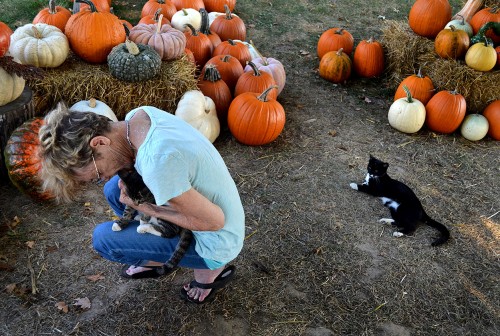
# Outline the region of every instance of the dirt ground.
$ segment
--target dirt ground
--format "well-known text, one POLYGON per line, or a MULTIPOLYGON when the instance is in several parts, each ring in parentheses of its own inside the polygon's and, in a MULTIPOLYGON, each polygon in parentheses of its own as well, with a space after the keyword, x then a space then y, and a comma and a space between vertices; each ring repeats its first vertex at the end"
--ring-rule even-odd
MULTIPOLYGON (((246 241, 241 255, 233 262, 238 269, 235 280, 218 294, 214 302, 201 306, 186 304, 179 299, 180 286, 191 279, 191 271, 184 268, 165 278, 130 281, 118 276, 120 267, 99 257, 91 248, 91 233, 96 224, 110 219, 111 213, 98 186, 88 185, 77 202, 63 206, 34 202, 10 186, 2 186, 0 196, 0 335, 293 335, 316 336, 339 335, 500 335, 499 245, 500 231, 500 144, 488 138, 478 142, 470 142, 457 134, 443 135, 423 130, 414 135, 401 134, 389 126, 386 115, 394 92, 384 79, 362 79, 353 77, 346 85, 334 85, 320 78, 317 71, 316 43, 323 30, 340 25, 352 32, 356 41, 380 35, 381 17, 404 20, 413 1, 388 0, 288 1, 238 0, 235 12, 246 21, 249 37, 263 54, 280 60, 287 70, 287 84, 279 99, 287 113, 286 129, 274 143, 259 148, 240 145, 226 130, 215 143, 238 186, 246 212, 246 241), (450 228, 452 239, 445 246, 434 248, 429 245, 437 231, 421 226, 413 236, 393 239, 391 226, 378 223, 378 219, 389 215, 378 199, 352 191, 348 183, 363 180, 369 153, 390 163, 389 174, 411 186, 421 200, 429 215, 450 228)), ((124 11, 125 4, 137 4, 129 11, 139 11, 141 1, 116 1, 115 6, 124 11)), ((460 1, 452 1, 456 13, 460 1)))

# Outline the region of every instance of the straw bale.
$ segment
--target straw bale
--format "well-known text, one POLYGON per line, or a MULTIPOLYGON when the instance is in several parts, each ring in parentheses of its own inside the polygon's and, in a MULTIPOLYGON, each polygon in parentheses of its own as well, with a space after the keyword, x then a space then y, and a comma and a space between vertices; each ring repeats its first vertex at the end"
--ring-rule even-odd
POLYGON ((437 91, 446 90, 456 90, 466 98, 468 112, 481 112, 491 101, 500 99, 500 70, 485 72, 477 71, 467 66, 463 60, 449 60, 440 58, 434 51, 434 41, 417 35, 412 31, 407 22, 387 20, 382 30, 383 34, 381 40, 386 51, 386 72, 390 85, 396 89, 400 82, 408 76, 418 72, 419 67, 422 67, 423 73, 431 78, 437 91))
POLYGON ((139 106, 146 105, 154 106, 169 112, 173 113, 177 103, 186 91, 196 89, 195 66, 185 57, 174 61, 162 62, 160 73, 152 79, 142 82, 133 83, 122 81, 112 76, 106 64, 94 65, 86 62, 71 54, 66 61, 58 68, 46 69, 44 78, 31 80, 27 82, 34 92, 34 103, 36 111, 40 114, 44 114, 58 102, 62 100, 69 106, 79 101, 94 98, 103 102, 110 106, 119 120, 123 119, 127 112, 139 106))

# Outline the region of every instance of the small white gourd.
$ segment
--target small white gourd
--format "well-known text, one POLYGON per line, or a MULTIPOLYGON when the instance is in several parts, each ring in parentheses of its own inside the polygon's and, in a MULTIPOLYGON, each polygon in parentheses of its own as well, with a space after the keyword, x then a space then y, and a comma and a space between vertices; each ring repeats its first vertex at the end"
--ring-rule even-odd
POLYGON ((184 93, 179 102, 175 112, 175 115, 188 123, 201 133, 212 143, 216 140, 220 133, 220 123, 218 118, 214 101, 209 97, 205 96, 201 91, 195 90, 191 90, 184 93))
POLYGON ((489 123, 487 119, 483 115, 479 114, 468 114, 464 119, 461 126, 461 133, 463 137, 471 141, 476 141, 480 140, 484 138, 488 132, 489 128, 489 123))
POLYGON ((109 106, 103 102, 92 98, 88 100, 83 100, 76 103, 70 107, 70 110, 78 112, 93 112, 100 115, 108 117, 111 121, 117 122, 118 120, 115 114, 109 106))
POLYGON ((426 109, 422 102, 413 98, 407 86, 403 87, 407 95, 407 97, 400 98, 393 102, 388 113, 388 121, 391 126, 399 131, 406 133, 414 133, 420 130, 424 124, 426 115, 426 109))
POLYGON ((187 29, 186 24, 190 24, 196 29, 194 30, 199 30, 201 26, 201 21, 202 17, 200 12, 192 8, 183 8, 175 13, 172 17, 170 21, 171 21, 171 26, 181 31, 185 31, 187 29))

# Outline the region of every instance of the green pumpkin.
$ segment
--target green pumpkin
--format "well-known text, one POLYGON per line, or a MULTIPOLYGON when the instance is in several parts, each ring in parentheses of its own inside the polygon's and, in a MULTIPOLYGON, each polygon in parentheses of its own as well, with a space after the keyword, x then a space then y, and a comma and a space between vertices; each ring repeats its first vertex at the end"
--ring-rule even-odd
POLYGON ((161 66, 161 57, 152 47, 142 44, 137 44, 127 39, 125 43, 122 43, 114 47, 108 56, 108 66, 111 74, 115 77, 123 81, 134 82, 144 81, 152 78, 160 72, 161 66))

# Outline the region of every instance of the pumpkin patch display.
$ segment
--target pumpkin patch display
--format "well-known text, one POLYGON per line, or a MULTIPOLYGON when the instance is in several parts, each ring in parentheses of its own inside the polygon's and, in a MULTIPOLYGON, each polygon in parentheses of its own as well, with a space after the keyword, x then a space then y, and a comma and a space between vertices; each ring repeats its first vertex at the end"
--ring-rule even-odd
POLYGON ((410 9, 408 20, 410 28, 418 35, 429 38, 435 38, 437 35, 446 25, 451 20, 452 14, 452 9, 448 0, 417 0, 410 9))
POLYGON ((405 85, 409 90, 413 98, 417 99, 425 105, 430 99, 434 94, 435 89, 432 80, 427 76, 423 76, 421 68, 419 68, 418 73, 407 77, 400 83, 395 93, 394 100, 408 96, 404 89, 405 85))
POLYGON ((148 45, 135 43, 129 39, 129 30, 125 27, 127 37, 125 42, 114 47, 109 54, 107 60, 109 69, 111 74, 118 79, 130 82, 138 82, 150 79, 154 77, 160 72, 162 60, 160 56, 153 48, 148 45))
POLYGON ((473 44, 467 51, 465 57, 465 61, 468 66, 475 70, 484 72, 492 70, 495 66, 497 61, 497 55, 492 43, 490 39, 486 38, 485 42, 481 42, 473 44))
POLYGON ((234 98, 229 108, 228 115, 228 126, 231 133, 240 143, 253 146, 265 145, 275 140, 281 133, 285 124, 285 111, 282 105, 274 99, 268 97, 270 90, 277 90, 277 86, 271 86, 261 93, 249 92, 244 93, 234 98))
POLYGON ((496 100, 487 105, 483 112, 483 116, 488 120, 489 126, 488 135, 492 138, 496 140, 500 140, 500 100, 496 100))
POLYGON ((173 15, 177 12, 177 9, 171 0, 148 0, 143 6, 141 12, 141 18, 150 15, 154 15, 157 10, 160 9, 162 14, 170 21, 173 15))
POLYGON ((238 59, 230 55, 217 55, 208 60, 205 66, 202 70, 200 77, 203 77, 205 69, 209 65, 214 65, 217 69, 222 79, 228 86, 231 92, 233 93, 237 82, 239 77, 244 73, 244 69, 238 59))
POLYGON ((328 52, 333 51, 337 51, 341 48, 345 54, 350 55, 354 48, 354 38, 350 32, 342 28, 331 28, 322 33, 318 41, 317 46, 317 53, 320 60, 328 52))
POLYGON ((71 16, 66 25, 65 32, 69 42, 71 50, 82 59, 90 63, 105 63, 109 53, 113 47, 125 41, 125 33, 119 18, 108 12, 99 12, 92 2, 88 0, 74 0, 78 2, 82 2, 90 6, 90 10, 83 10, 71 16), (95 29, 99 26, 99 30, 95 29))
POLYGON ((194 27, 195 30, 199 30, 201 26, 201 14, 197 10, 190 8, 183 8, 175 13, 170 20, 172 27, 182 31, 188 30, 187 23, 194 27))
POLYGON ((33 20, 32 24, 43 23, 55 26, 61 30, 64 34, 66 24, 72 14, 69 10, 61 6, 55 6, 55 0, 49 0, 48 7, 43 9, 37 14, 33 20))
POLYGON ((464 97, 455 91, 448 91, 444 90, 435 94, 426 105, 426 118, 425 123, 428 128, 433 131, 446 134, 452 133, 459 128, 465 116, 466 108, 466 102, 464 97))
POLYGON ((195 90, 190 90, 185 93, 180 100, 175 111, 175 115, 187 122, 205 136, 212 143, 216 140, 220 133, 220 123, 218 118, 214 101, 209 97, 205 96, 201 91, 195 90))
POLYGON ((225 11, 225 4, 231 12, 234 10, 236 4, 236 0, 204 0, 205 9, 209 12, 223 12, 225 11))
POLYGON ((43 118, 36 118, 27 121, 13 131, 4 149, 5 161, 8 175, 12 183, 21 191, 39 201, 51 200, 54 196, 47 192, 43 192, 41 188, 41 182, 38 176, 41 166, 40 160, 37 154, 39 143, 38 133, 40 128, 43 124, 43 118))
POLYGON ((10 44, 10 36, 12 35, 13 31, 4 23, 0 21, 0 57, 4 56, 7 51, 8 51, 10 44))
POLYGON ((58 28, 54 26, 42 23, 36 24, 27 24, 15 30, 11 37, 11 42, 9 51, 13 57, 17 59, 23 64, 27 64, 39 67, 58 67, 65 61, 69 53, 69 44, 66 35, 58 28))
POLYGON ((242 19, 237 16, 232 14, 228 6, 224 4, 225 11, 225 15, 223 15, 216 17, 209 27, 214 32, 220 37, 222 41, 227 41, 228 39, 246 41, 246 27, 242 19))
POLYGON ((484 138, 488 132, 489 125, 487 119, 483 115, 474 113, 476 114, 470 114, 465 117, 462 123, 460 130, 463 137, 471 141, 476 141, 480 140, 484 138))
MULTIPOLYGON (((268 88, 277 85, 272 75, 264 71, 260 71, 254 63, 250 61, 248 64, 251 67, 252 71, 244 72, 239 78, 236 84, 234 92, 234 96, 236 97, 241 94, 247 92, 261 93, 268 88)), ((271 91, 265 94, 268 98, 275 99, 277 98, 277 90, 269 90, 271 91)))
POLYGON ((108 118, 112 121, 117 122, 118 120, 115 114, 109 106, 105 103, 94 98, 90 98, 89 100, 85 100, 79 101, 72 105, 69 110, 79 112, 92 112, 104 116, 108 118))
POLYGON ((444 29, 440 31, 436 37, 434 42, 435 50, 438 55, 443 58, 454 59, 459 59, 464 57, 469 47, 470 43, 470 38, 466 31, 457 29, 452 24, 449 29, 444 29))
POLYGON ((384 51, 382 45, 377 41, 372 38, 360 41, 355 50, 352 63, 354 71, 360 76, 363 77, 368 78, 380 76, 384 72, 384 68, 385 60, 384 51))
POLYGON ((227 118, 228 109, 233 97, 231 91, 226 83, 222 79, 218 70, 215 65, 211 64, 206 66, 204 70, 203 77, 200 77, 198 84, 198 88, 204 95, 210 97, 214 101, 216 108, 218 118, 221 123, 225 125, 227 118))
POLYGON ((243 68, 247 65, 245 64, 253 59, 248 49, 244 43, 236 41, 230 39, 222 42, 213 50, 212 56, 226 55, 230 55, 238 59, 243 68))
POLYGON ((173 60, 179 58, 185 53, 186 43, 186 38, 184 33, 168 25, 161 25, 161 14, 159 21, 156 25, 150 24, 139 24, 130 31, 130 38, 133 42, 151 46, 160 56, 163 61, 173 60))
POLYGON ((319 66, 319 73, 321 77, 325 79, 334 83, 343 83, 350 78, 352 69, 352 63, 350 57, 345 53, 344 53, 342 48, 337 51, 331 51, 326 53, 321 59, 319 66))
POLYGON ((407 86, 402 86, 407 96, 404 98, 399 98, 391 104, 388 114, 388 121, 391 126, 399 131, 406 133, 414 133, 419 131, 424 124, 426 116, 426 110, 424 104, 418 100, 413 98, 410 91, 407 86))

